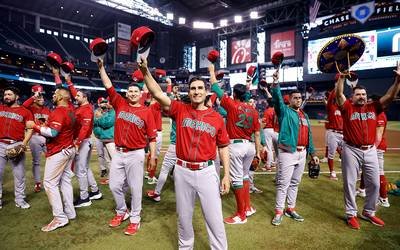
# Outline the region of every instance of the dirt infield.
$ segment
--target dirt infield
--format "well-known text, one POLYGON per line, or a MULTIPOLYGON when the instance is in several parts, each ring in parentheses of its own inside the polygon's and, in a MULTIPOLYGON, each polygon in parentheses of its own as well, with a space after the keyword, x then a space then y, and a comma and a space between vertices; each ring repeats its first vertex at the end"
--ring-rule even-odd
MULTIPOLYGON (((313 140, 314 144, 316 148, 321 148, 325 147, 325 128, 322 126, 312 126, 313 140)), ((389 130, 387 131, 386 132, 386 137, 389 149, 390 148, 399 148, 400 146, 400 131, 395 131, 389 130)))

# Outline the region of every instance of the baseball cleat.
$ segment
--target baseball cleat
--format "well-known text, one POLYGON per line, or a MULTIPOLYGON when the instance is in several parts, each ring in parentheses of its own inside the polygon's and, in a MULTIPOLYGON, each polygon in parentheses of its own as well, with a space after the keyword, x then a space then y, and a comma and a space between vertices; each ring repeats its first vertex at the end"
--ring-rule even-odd
POLYGON ((251 207, 247 209, 246 212, 246 217, 249 217, 256 213, 256 209, 253 207, 251 207))
POLYGON ((128 211, 124 212, 126 213, 120 215, 118 214, 115 215, 109 223, 109 226, 112 227, 116 227, 120 226, 122 222, 129 218, 129 216, 130 216, 128 211))
POLYGON ((79 196, 74 202, 74 204, 73 202, 75 208, 84 207, 90 206, 92 203, 90 199, 89 198, 88 196, 86 199, 81 199, 79 196))
POLYGON ((99 183, 102 185, 108 185, 109 183, 109 179, 107 178, 103 178, 99 180, 101 181, 99 183))
POLYGON ((102 198, 102 192, 101 194, 100 190, 95 191, 97 192, 89 192, 89 199, 92 200, 98 200, 102 198))
POLYGON ((304 220, 305 219, 296 212, 297 211, 286 209, 284 214, 286 214, 284 215, 295 220, 299 222, 303 222, 304 220))
POLYGON ((388 198, 385 198, 379 197, 378 201, 378 205, 384 207, 390 207, 390 202, 389 204, 388 198))
POLYGON ((30 207, 29 203, 28 203, 24 200, 21 201, 15 204, 16 206, 17 207, 23 209, 29 209, 30 207))
POLYGON ((41 191, 42 190, 41 183, 39 182, 35 184, 34 188, 34 192, 37 193, 41 191))
POLYGON ((330 175, 329 179, 332 180, 333 180, 337 181, 338 179, 335 171, 332 171, 330 174, 330 175))
POLYGON ((154 190, 150 190, 148 191, 147 192, 147 196, 154 201, 159 202, 161 199, 159 194, 157 194, 154 190))
POLYGON ((350 216, 348 217, 347 218, 347 224, 350 228, 358 230, 359 228, 360 230, 360 226, 356 216, 350 216))
POLYGON ((248 221, 247 220, 246 216, 243 220, 239 215, 233 215, 235 216, 228 217, 224 219, 224 222, 227 224, 244 224, 248 221))
POLYGON ((271 224, 275 226, 279 226, 281 223, 283 219, 283 214, 279 213, 276 213, 271 222, 271 224))
POLYGON ((320 159, 320 162, 323 163, 327 163, 328 161, 327 157, 323 157, 325 158, 320 159))
POLYGON ((41 228, 41 231, 46 232, 48 232, 56 230, 58 228, 63 227, 69 223, 68 220, 66 222, 62 222, 58 221, 55 217, 49 224, 41 228))
POLYGON ((366 197, 366 193, 365 189, 358 188, 356 192, 356 195, 363 198, 366 197))
POLYGON ((147 184, 152 185, 157 184, 157 180, 158 181, 156 177, 152 177, 152 179, 150 176, 147 182, 147 184))
POLYGON ((127 235, 132 236, 130 235, 135 235, 139 229, 140 227, 140 223, 129 223, 128 227, 125 229, 124 234, 127 235))
POLYGON ((365 220, 369 221, 373 224, 377 226, 383 227, 385 225, 384 221, 377 217, 377 216, 369 214, 368 213, 364 211, 364 213, 363 211, 360 217, 365 220))
POLYGON ((256 187, 252 187, 254 188, 250 188, 249 193, 254 193, 259 194, 257 193, 262 193, 264 192, 256 187))

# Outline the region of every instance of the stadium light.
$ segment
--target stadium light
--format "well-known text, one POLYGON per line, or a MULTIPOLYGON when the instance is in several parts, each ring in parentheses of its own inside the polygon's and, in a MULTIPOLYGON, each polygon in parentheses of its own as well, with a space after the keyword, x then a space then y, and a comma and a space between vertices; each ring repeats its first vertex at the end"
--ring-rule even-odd
POLYGON ((241 23, 242 21, 242 16, 238 15, 234 16, 234 22, 237 23, 241 23))
POLYGON ((220 20, 220 26, 223 27, 227 26, 228 24, 228 20, 227 19, 224 19, 220 20))
POLYGON ((258 17, 258 12, 256 11, 251 11, 250 14, 250 18, 253 19, 257 19, 258 17))
POLYGON ((182 25, 186 23, 186 19, 183 17, 179 17, 179 21, 178 19, 179 23, 180 24, 182 25))
POLYGON ((174 18, 174 14, 172 13, 167 13, 166 16, 168 20, 173 20, 174 18))
POLYGON ((198 29, 214 29, 214 24, 210 22, 194 21, 193 24, 193 28, 198 29))

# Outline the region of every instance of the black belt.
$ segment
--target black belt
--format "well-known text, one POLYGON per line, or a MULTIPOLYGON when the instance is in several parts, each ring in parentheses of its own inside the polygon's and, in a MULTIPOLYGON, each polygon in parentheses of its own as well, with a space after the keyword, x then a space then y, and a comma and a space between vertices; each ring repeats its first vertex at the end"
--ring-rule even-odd
POLYGON ((374 145, 357 145, 349 143, 346 142, 346 144, 352 147, 353 147, 363 150, 368 150, 374 147, 374 145))
POLYGON ((122 147, 116 146, 116 149, 117 151, 125 153, 141 149, 143 148, 130 149, 132 148, 122 147))
POLYGON ((6 139, 0 139, 0 142, 10 145, 10 144, 14 144, 14 143, 18 142, 18 141, 10 139, 4 138, 6 139))

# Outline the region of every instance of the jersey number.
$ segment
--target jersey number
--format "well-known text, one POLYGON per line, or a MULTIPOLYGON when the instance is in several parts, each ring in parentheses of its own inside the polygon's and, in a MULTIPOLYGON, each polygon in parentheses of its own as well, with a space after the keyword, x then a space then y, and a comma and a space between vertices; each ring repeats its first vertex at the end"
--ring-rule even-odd
POLYGON ((249 116, 248 116, 245 114, 240 114, 239 117, 240 121, 236 122, 236 126, 247 129, 252 127, 253 119, 253 117, 249 116))

